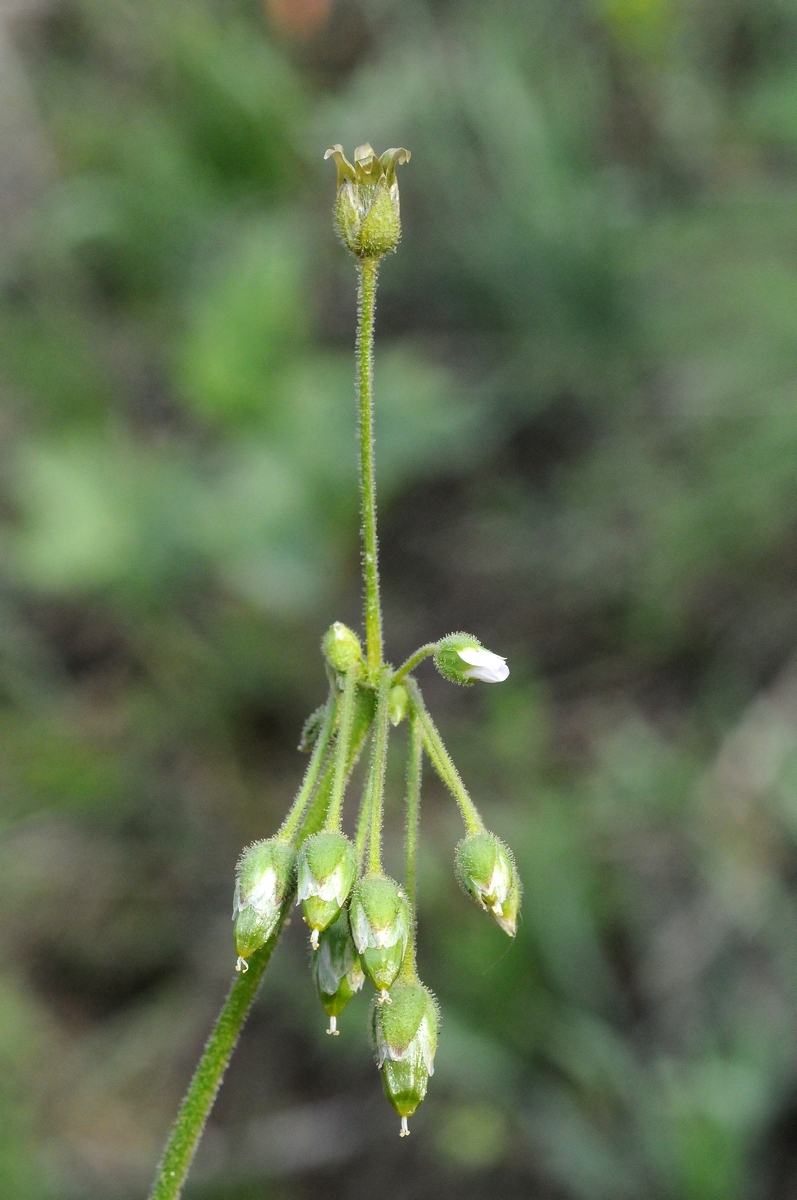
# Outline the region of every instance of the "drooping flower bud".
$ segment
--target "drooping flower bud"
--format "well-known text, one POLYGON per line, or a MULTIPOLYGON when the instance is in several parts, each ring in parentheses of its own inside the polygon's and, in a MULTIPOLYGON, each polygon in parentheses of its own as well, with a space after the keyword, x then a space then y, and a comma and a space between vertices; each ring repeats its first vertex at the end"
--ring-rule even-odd
POLYGON ((322 830, 307 839, 298 854, 298 900, 302 902, 304 919, 312 931, 311 941, 314 948, 318 945, 318 934, 336 920, 353 886, 357 871, 357 859, 354 845, 343 833, 330 830, 322 830))
POLYGON ((392 687, 389 694, 389 718, 392 726, 396 727, 402 722, 406 715, 409 703, 409 695, 407 689, 403 684, 399 683, 392 687))
POLYGON ((233 914, 235 939, 239 970, 246 970, 246 960, 269 939, 277 926, 285 899, 291 884, 296 861, 296 853, 292 846, 275 838, 255 842, 244 850, 237 864, 233 914))
POLYGON ((438 644, 434 658, 435 664, 442 675, 451 682, 468 685, 478 680, 487 683, 502 683, 509 675, 509 669, 504 658, 483 648, 476 638, 464 633, 454 633, 442 639, 438 644))
POLYGON ((458 879, 464 889, 480 906, 489 911, 501 928, 511 937, 515 937, 521 894, 521 884, 512 854, 495 834, 483 832, 468 836, 459 843, 456 851, 455 868, 458 879))
POLYGON ((405 954, 410 931, 411 913, 405 894, 394 880, 375 873, 363 878, 353 892, 349 913, 352 935, 362 961, 364 971, 378 990, 380 1002, 389 1001, 388 990, 395 981, 405 954))
POLYGON ((354 166, 347 160, 340 145, 336 145, 326 151, 325 158, 334 157, 338 174, 338 190, 335 211, 336 224, 342 241, 353 253, 362 258, 377 258, 396 249, 401 233, 398 185, 396 178, 396 166, 410 161, 410 152, 402 148, 394 148, 377 157, 368 143, 355 149, 354 166))
POLYGON ((360 959, 351 935, 348 914, 344 908, 336 920, 320 934, 318 948, 313 952, 312 973, 321 1002, 330 1019, 329 1034, 337 1035, 337 1018, 354 995, 362 987, 365 978, 360 959))
POLYGON ((345 673, 363 661, 361 644, 356 634, 341 622, 335 622, 325 634, 322 643, 323 654, 334 670, 340 673, 345 673))
POLYGON ((429 1078, 433 1074, 439 1019, 436 1001, 431 992, 421 983, 395 983, 391 993, 392 1005, 380 1006, 375 1000, 371 1010, 371 1030, 377 1065, 381 1071, 384 1093, 401 1118, 401 1136, 408 1135, 407 1121, 425 1097, 429 1078))

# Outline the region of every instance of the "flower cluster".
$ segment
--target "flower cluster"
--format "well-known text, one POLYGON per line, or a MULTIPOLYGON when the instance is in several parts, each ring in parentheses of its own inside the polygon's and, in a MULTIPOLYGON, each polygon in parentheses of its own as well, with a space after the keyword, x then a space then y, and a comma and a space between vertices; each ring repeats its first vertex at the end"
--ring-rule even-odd
POLYGON ((358 637, 339 622, 326 633, 322 645, 332 689, 327 704, 313 714, 302 736, 302 746, 312 754, 304 784, 280 831, 272 838, 252 844, 238 863, 234 905, 235 939, 239 970, 246 970, 249 958, 278 933, 285 912, 295 894, 310 932, 312 976, 332 1034, 338 1034, 337 1020, 367 979, 375 990, 369 1018, 369 1034, 386 1095, 401 1119, 401 1136, 409 1132, 407 1122, 423 1099, 433 1070, 439 1023, 437 1000, 418 978, 415 941, 415 869, 422 767, 424 753, 456 799, 465 824, 465 836, 456 849, 455 874, 466 893, 511 937, 516 933, 521 887, 513 856, 501 840, 485 828, 428 712, 412 670, 423 657, 432 656, 442 675, 458 683, 499 682, 509 675, 504 659, 483 648, 475 638, 458 632, 422 649, 397 670, 383 664, 376 673, 368 670, 358 637), (410 730, 406 794, 406 865, 403 885, 386 875, 382 863, 382 833, 387 745, 390 729, 406 720, 410 730), (341 830, 343 804, 352 767, 370 737, 370 760, 353 841, 341 830))

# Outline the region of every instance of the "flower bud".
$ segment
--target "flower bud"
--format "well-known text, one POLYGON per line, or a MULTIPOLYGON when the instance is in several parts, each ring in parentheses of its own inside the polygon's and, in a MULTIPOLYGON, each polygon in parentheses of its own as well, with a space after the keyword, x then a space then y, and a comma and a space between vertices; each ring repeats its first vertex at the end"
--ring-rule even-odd
POLYGON ((327 704, 320 706, 309 715, 305 722, 301 732, 298 750, 304 753, 311 753, 320 735, 327 712, 327 704))
POLYGON ((455 867, 458 879, 465 891, 482 907, 491 913, 498 924, 510 936, 515 937, 521 894, 521 885, 512 854, 496 835, 487 832, 467 836, 457 845, 455 867))
POLYGON ((408 162, 411 154, 405 149, 393 148, 377 158, 369 144, 356 148, 353 165, 347 160, 340 145, 336 145, 326 151, 325 158, 334 157, 338 174, 338 190, 335 211, 335 219, 341 240, 355 254, 363 258, 377 258, 396 249, 401 234, 398 184, 396 178, 396 165, 408 162))
POLYGON ((322 643, 322 650, 325 657, 334 670, 340 673, 345 673, 363 661, 361 644, 356 634, 341 622, 335 622, 325 634, 322 643))
POLYGON ((396 983, 391 992, 392 1005, 382 1006, 375 1002, 371 1010, 371 1031, 377 1064, 382 1074, 384 1093, 401 1118, 401 1136, 408 1135, 407 1120, 425 1097, 429 1078, 433 1073, 439 1021, 437 1005, 432 993, 420 983, 396 983))
POLYGON ((489 683, 503 682, 510 675, 505 659, 483 648, 476 638, 466 633, 454 633, 440 640, 434 656, 435 665, 441 674, 451 682, 468 685, 476 680, 489 683))
POLYGON ((411 916, 407 899, 397 883, 383 875, 369 873, 355 888, 351 901, 349 914, 352 934, 366 974, 380 993, 380 1003, 389 1000, 388 991, 397 976, 406 951, 410 928, 411 916))
POLYGON ((318 948, 314 951, 312 961, 312 972, 320 1000, 330 1020, 329 1034, 337 1035, 337 1018, 354 995, 362 987, 365 978, 360 959, 351 935, 348 915, 345 908, 333 923, 319 935, 318 948))
POLYGON ((357 871, 357 859, 354 845, 343 833, 323 829, 306 840, 299 853, 298 864, 298 900, 302 902, 304 919, 312 931, 311 941, 314 948, 318 945, 318 934, 336 920, 353 886, 357 871))
POLYGON ((296 861, 296 853, 292 846, 275 838, 255 842, 243 851, 237 866, 233 914, 236 949, 239 957, 238 969, 246 970, 246 960, 269 939, 277 926, 284 901, 291 884, 296 861))
POLYGON ((388 701, 389 711, 389 718, 392 726, 396 727, 402 722, 406 715, 409 703, 409 695, 405 686, 399 683, 391 688, 388 701))

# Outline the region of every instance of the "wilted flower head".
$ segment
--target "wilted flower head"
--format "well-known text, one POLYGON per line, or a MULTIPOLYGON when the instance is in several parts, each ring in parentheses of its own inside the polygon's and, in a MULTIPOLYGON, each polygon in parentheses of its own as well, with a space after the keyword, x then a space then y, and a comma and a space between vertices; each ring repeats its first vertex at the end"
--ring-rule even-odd
POLYGON ((469 835, 459 843, 456 853, 456 874, 462 886, 480 906, 489 911, 501 928, 511 936, 515 936, 521 895, 520 881, 512 854, 496 835, 488 832, 469 835))
POLYGON ((432 993, 419 982, 402 982, 394 985, 391 994, 392 1004, 384 1007, 374 1002, 371 1012, 371 1029, 377 1065, 382 1073, 383 1090, 401 1119, 401 1136, 408 1135, 407 1120, 425 1097, 429 1078, 433 1073, 439 1021, 437 1005, 432 993))
POLYGON ((509 669, 504 658, 485 649, 474 636, 464 633, 454 633, 440 640, 435 651, 435 663, 441 674, 451 682, 468 685, 476 681, 491 683, 503 682, 509 675, 509 669))
POLYGON ((338 174, 338 189, 335 210, 335 219, 341 239, 350 250, 360 258, 377 258, 396 249, 401 234, 398 184, 396 178, 396 166, 410 161, 410 152, 402 148, 391 148, 379 157, 375 155, 370 145, 366 143, 355 150, 353 165, 347 160, 340 145, 335 145, 326 151, 325 158, 334 157, 338 174))
POLYGON ((311 929, 314 949, 318 944, 318 934, 336 920, 353 886, 357 871, 357 860, 355 847, 345 835, 339 832, 324 830, 307 839, 300 851, 298 861, 298 900, 302 902, 304 919, 311 929))
POLYGON ((243 851, 237 866, 233 913, 236 948, 239 957, 238 969, 246 970, 246 960, 267 941, 277 926, 284 901, 292 880, 297 855, 292 846, 275 838, 254 843, 243 851))

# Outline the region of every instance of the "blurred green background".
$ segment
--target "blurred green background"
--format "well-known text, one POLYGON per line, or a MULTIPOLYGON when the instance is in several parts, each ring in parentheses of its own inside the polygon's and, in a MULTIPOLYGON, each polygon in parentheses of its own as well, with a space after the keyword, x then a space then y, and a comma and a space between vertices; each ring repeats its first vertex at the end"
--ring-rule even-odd
MULTIPOLYGON (((333 619, 360 622, 353 386, 354 266, 332 236, 333 168, 321 158, 330 143, 409 146, 413 162, 400 172, 405 240, 382 270, 376 367, 379 485, 388 654, 395 663, 420 643, 464 627, 511 660, 512 678, 499 688, 454 689, 421 667, 428 700, 489 823, 514 846, 526 887, 522 926, 513 945, 456 890, 451 869, 458 815, 431 779, 423 819, 420 968, 444 1010, 437 1070, 408 1142, 400 1142, 366 1044, 364 995, 344 1013, 340 1039, 326 1039, 298 921, 286 933, 221 1094, 187 1192, 188 1200, 476 1200, 779 1200, 797 1193, 797 0, 3 0, 0 12, 0 1189, 3 1200, 130 1200, 144 1195, 165 1135, 230 977, 232 868, 242 845, 275 829, 305 765, 295 749, 304 715, 324 697, 319 637, 333 619)), ((388 860, 399 869, 402 729, 391 769, 388 860)))

